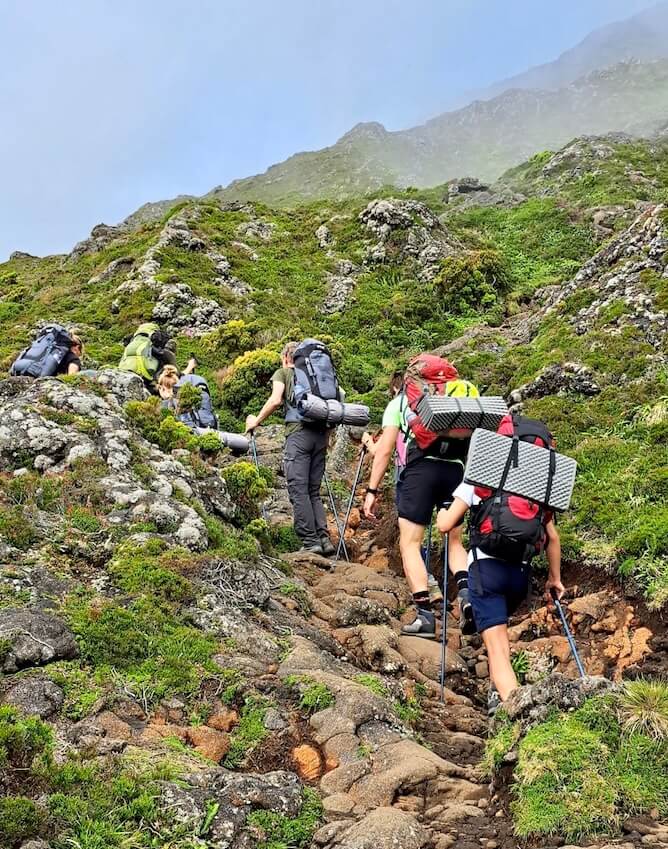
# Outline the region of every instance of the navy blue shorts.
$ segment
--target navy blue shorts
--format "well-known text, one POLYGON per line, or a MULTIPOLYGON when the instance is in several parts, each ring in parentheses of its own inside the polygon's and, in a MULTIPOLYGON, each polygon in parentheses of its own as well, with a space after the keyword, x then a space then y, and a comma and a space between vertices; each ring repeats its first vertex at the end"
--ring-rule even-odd
POLYGON ((496 625, 507 624, 509 616, 513 614, 527 596, 530 577, 530 568, 494 558, 483 558, 471 564, 469 571, 469 594, 476 625, 479 633, 496 625))

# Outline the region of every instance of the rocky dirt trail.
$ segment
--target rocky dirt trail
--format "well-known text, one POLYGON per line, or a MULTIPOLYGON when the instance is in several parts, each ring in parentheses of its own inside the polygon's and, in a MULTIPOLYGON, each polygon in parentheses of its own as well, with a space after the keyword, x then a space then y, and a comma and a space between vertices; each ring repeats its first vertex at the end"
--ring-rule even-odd
MULTIPOLYGON (((73 474, 82 459, 101 476, 84 483, 112 508, 96 533, 64 536, 60 548, 72 554, 72 569, 64 573, 36 547, 24 553, 4 545, 3 587, 18 603, 0 608, 0 633, 3 643, 0 701, 49 721, 61 762, 72 756, 100 764, 116 758, 154 760, 166 755, 180 766, 181 780, 161 782, 160 809, 198 837, 192 845, 209 849, 250 849, 268 839, 252 816, 272 810, 292 820, 300 815, 309 786, 323 798, 324 817, 312 844, 325 849, 506 849, 517 846, 509 813, 509 765, 492 783, 483 765, 486 734, 487 661, 479 637, 462 637, 455 615, 448 614, 447 684, 444 703, 439 698, 440 643, 399 636, 401 624, 411 618, 410 598, 398 561, 395 519, 387 502, 377 525, 364 523, 354 508, 347 537, 352 563, 290 553, 278 560, 261 555, 240 561, 207 550, 207 528, 192 504, 200 503, 209 515, 233 516, 235 509, 222 477, 207 467, 193 467, 157 449, 132 432, 121 405, 144 392, 137 380, 101 371, 94 386, 70 387, 56 381, 4 381, 0 387, 0 406, 5 412, 0 448, 4 468, 15 470, 19 460, 53 476, 73 474), (157 700, 119 675, 113 689, 93 688, 94 699, 73 714, 67 685, 53 664, 76 659, 82 650, 66 612, 68 599, 78 584, 91 587, 91 611, 107 611, 124 598, 112 580, 121 549, 111 556, 112 539, 107 527, 151 520, 163 545, 179 545, 193 585, 192 599, 178 608, 192 640, 201 633, 213 641, 215 673, 199 682, 197 706, 175 697, 157 700), (132 464, 132 448, 144 458, 143 465, 132 464)), ((570 708, 609 680, 665 670, 666 626, 602 573, 571 569, 564 573, 571 597, 569 613, 588 672, 594 676, 584 689, 569 683, 577 674, 559 626, 540 601, 512 621, 513 650, 521 654, 527 683, 543 682, 522 690, 512 716, 543 716, 551 706, 570 708)), ((625 838, 591 845, 666 846, 666 833, 651 820, 627 822, 625 838)), ((340 494, 356 462, 346 435, 330 451, 330 472, 340 494)), ((261 462, 278 469, 283 439, 280 427, 265 428, 258 442, 261 462)), ((67 517, 34 506, 35 534, 54 535, 67 517)), ((280 479, 267 504, 273 521, 285 524, 290 508, 280 479)), ((151 536, 142 526, 125 544, 145 545, 151 536)), ((563 846, 557 838, 541 841, 540 846, 563 846)), ((33 480, 26 468, 17 477, 33 480)))
MULTIPOLYGON (((509 766, 491 781, 483 762, 488 725, 486 707, 488 666, 480 637, 462 637, 456 617, 448 613, 447 685, 443 704, 439 697, 440 642, 399 636, 400 625, 411 618, 410 597, 398 569, 391 515, 371 529, 354 509, 347 535, 350 552, 359 562, 333 564, 321 558, 289 555, 295 574, 308 588, 310 623, 330 635, 345 654, 335 664, 300 642, 279 667, 278 675, 304 674, 327 685, 335 695, 335 704, 310 718, 313 747, 321 751, 319 789, 324 798, 326 824, 315 834, 315 845, 351 849, 391 846, 472 849, 509 849, 523 845, 514 837, 509 814, 509 766), (387 693, 400 692, 415 708, 411 731, 397 729, 385 706, 356 685, 337 677, 337 664, 355 663, 355 681, 368 682, 360 669, 378 677, 387 693), (381 539, 390 544, 388 548, 377 545, 381 539)), ((660 621, 647 626, 648 614, 605 579, 596 586, 568 567, 564 574, 572 596, 569 615, 589 675, 615 680, 655 665, 666 640, 660 621)), ((512 716, 545 713, 550 706, 568 708, 607 683, 593 677, 583 689, 570 683, 578 676, 567 642, 557 622, 537 595, 532 609, 523 611, 511 622, 512 651, 522 653, 527 685, 551 674, 550 684, 525 688, 512 716)), ((667 830, 650 821, 628 823, 623 838, 587 844, 601 846, 667 845, 667 830)), ((565 846, 560 838, 542 838, 540 846, 565 846)))

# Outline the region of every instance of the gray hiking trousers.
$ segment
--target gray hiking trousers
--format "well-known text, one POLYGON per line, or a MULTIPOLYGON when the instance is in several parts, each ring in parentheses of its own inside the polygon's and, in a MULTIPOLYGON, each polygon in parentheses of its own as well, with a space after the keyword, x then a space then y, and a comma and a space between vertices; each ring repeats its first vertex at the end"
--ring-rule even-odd
POLYGON ((328 535, 326 515, 320 494, 320 488, 325 469, 328 433, 301 427, 286 438, 284 454, 284 471, 287 483, 289 497, 293 508, 295 530, 303 545, 308 547, 320 544, 320 537, 328 535))

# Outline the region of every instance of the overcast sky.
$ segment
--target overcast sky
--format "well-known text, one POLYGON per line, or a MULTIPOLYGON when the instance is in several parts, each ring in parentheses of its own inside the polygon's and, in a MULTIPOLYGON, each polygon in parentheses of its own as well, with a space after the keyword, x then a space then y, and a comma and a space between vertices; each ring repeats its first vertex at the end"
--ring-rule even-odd
POLYGON ((0 0, 0 30, 3 44, 0 62, 0 261, 16 248, 40 255, 67 251, 98 222, 116 223, 143 203, 184 193, 203 194, 214 186, 261 171, 295 152, 329 145, 359 121, 378 120, 391 130, 411 126, 456 105, 467 92, 556 57, 596 27, 655 4, 652 0, 416 0, 101 0, 0 0))

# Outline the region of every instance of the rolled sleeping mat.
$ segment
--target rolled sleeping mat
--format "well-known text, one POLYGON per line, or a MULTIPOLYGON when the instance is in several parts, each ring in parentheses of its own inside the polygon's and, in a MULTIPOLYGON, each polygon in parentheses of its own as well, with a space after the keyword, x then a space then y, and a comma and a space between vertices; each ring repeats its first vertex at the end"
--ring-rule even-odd
POLYGON ((362 404, 348 403, 343 403, 343 418, 342 423, 348 426, 365 427, 369 424, 370 418, 370 412, 368 407, 362 404))
POLYGON ((198 437, 206 434, 213 433, 217 435, 224 447, 228 447, 234 454, 243 454, 248 453, 250 446, 250 441, 245 435, 221 431, 210 428, 195 427, 191 429, 198 437))
POLYGON ((509 411, 503 398, 498 396, 460 397, 433 395, 424 395, 418 403, 417 411, 424 426, 430 430, 439 433, 457 431, 457 435, 468 436, 478 427, 491 431, 496 431, 502 419, 509 411))
POLYGON ((236 454, 244 454, 248 453, 250 446, 250 440, 243 434, 232 433, 228 432, 218 431, 220 437, 223 444, 236 454))
MULTIPOLYGON (((550 486, 550 451, 543 447, 519 440, 518 445, 517 466, 512 460, 502 491, 538 502, 553 510, 564 511, 568 509, 573 491, 577 467, 577 461, 554 451, 554 467, 550 486)), ((465 482, 493 489, 499 488, 508 458, 514 442, 510 437, 476 428, 471 439, 464 475, 465 482)))
POLYGON ((343 403, 337 400, 325 400, 312 394, 308 394, 298 402, 299 413, 306 421, 322 422, 331 427, 342 424, 365 427, 370 420, 369 408, 364 405, 343 403))

